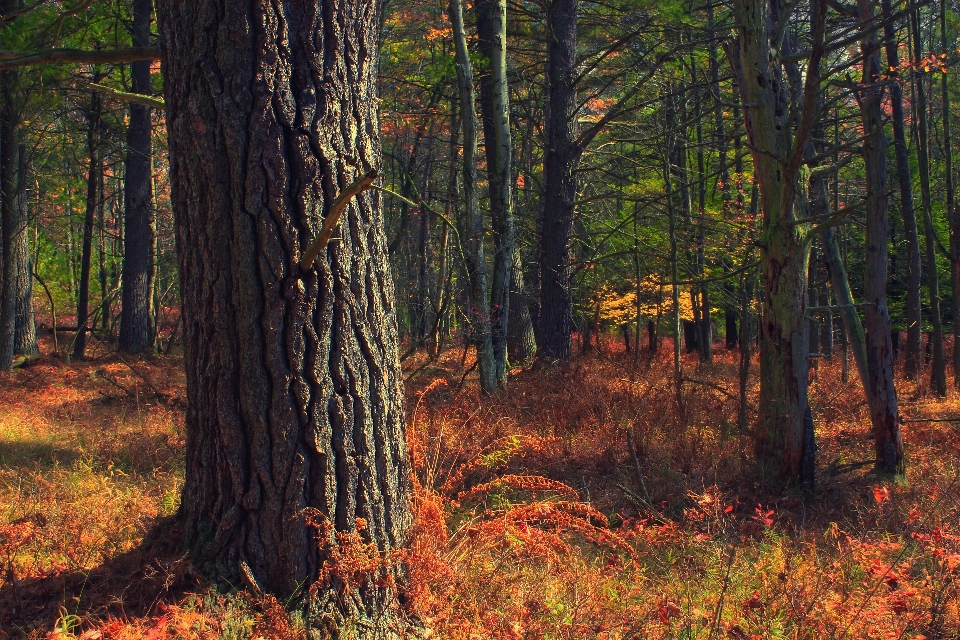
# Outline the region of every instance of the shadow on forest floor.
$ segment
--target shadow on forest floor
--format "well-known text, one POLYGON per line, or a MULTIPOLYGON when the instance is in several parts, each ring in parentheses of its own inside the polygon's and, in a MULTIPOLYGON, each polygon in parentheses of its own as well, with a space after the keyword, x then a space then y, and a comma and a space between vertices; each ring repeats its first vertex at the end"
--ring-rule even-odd
MULTIPOLYGON (((172 516, 158 520, 138 547, 118 555, 87 571, 58 571, 43 577, 24 580, 6 580, 0 591, 0 638, 23 638, 38 630, 52 631, 57 628, 68 631, 82 620, 100 620, 152 616, 163 602, 177 599, 202 584, 203 580, 178 549, 179 531, 172 516)), ((42 516, 34 516, 34 522, 25 523, 37 527, 42 536, 42 516)))

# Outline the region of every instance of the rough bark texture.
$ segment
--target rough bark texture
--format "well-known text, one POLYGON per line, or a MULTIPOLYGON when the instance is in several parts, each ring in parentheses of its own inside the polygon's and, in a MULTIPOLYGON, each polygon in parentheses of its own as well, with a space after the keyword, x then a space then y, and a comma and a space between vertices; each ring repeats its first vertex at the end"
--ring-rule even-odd
POLYGON ((541 230, 539 331, 537 337, 540 355, 547 359, 567 359, 571 356, 572 315, 570 242, 574 223, 574 208, 577 191, 577 167, 583 150, 576 141, 576 90, 575 85, 578 0, 553 0, 548 9, 548 63, 547 67, 548 111, 544 157, 543 217, 541 230))
POLYGON ((32 266, 30 257, 27 220, 26 193, 26 181, 27 167, 25 146, 21 144, 18 148, 15 215, 14 234, 11 241, 13 254, 16 303, 15 308, 15 322, 13 350, 15 356, 35 357, 39 355, 34 311, 32 266))
MULTIPOLYGON (((124 258, 122 274, 122 307, 118 346, 123 351, 135 354, 153 347, 154 330, 153 297, 149 287, 149 276, 155 242, 152 206, 151 171, 152 166, 151 121, 150 107, 131 102, 127 141, 124 195, 124 258)), ((135 47, 149 47, 152 0, 134 0, 133 5, 133 43, 135 47)), ((131 64, 132 90, 136 93, 150 93, 150 61, 138 61, 131 64)))
POLYGON ((165 0, 157 4, 171 162, 171 185, 179 253, 188 401, 185 480, 180 513, 184 542, 202 570, 282 596, 310 593, 307 610, 312 637, 392 637, 390 607, 395 592, 374 574, 347 588, 336 575, 324 575, 323 563, 337 542, 333 532, 357 533, 386 553, 404 546, 413 520, 409 503, 410 467, 404 436, 403 402, 394 297, 378 196, 369 190, 351 200, 338 225, 339 239, 325 247, 311 268, 301 272, 298 262, 339 192, 379 164, 376 81, 379 5, 368 0, 288 4, 251 0, 200 0, 188 3, 165 0), (318 531, 307 524, 304 511, 330 526, 318 531))
MULTIPOLYGON (((734 5, 738 34, 738 44, 735 60, 742 101, 752 106, 744 111, 745 127, 762 198, 763 220, 760 243, 764 292, 761 321, 759 422, 755 432, 756 447, 763 474, 773 476, 784 485, 813 484, 814 453, 808 427, 811 421, 807 395, 808 339, 805 315, 809 246, 804 237, 805 225, 795 223, 794 203, 800 158, 809 130, 796 132, 791 141, 789 115, 789 90, 784 81, 781 64, 775 57, 775 7, 767 0, 737 0, 734 5)), ((815 104, 804 105, 804 119, 798 129, 813 125, 806 109, 815 109, 815 104)), ((814 79, 819 63, 810 62, 814 79)))
POLYGON ((512 139, 510 125, 509 89, 507 80, 506 43, 507 34, 506 13, 506 0, 482 0, 476 3, 477 25, 480 52, 486 60, 484 71, 480 76, 481 109, 488 174, 490 208, 495 250, 491 283, 491 331, 497 381, 500 386, 505 386, 508 361, 508 337, 515 263, 515 232, 512 191, 512 139))
MULTIPOLYGON (((13 362, 16 313, 16 262, 13 250, 17 224, 16 187, 16 112, 13 97, 15 79, 13 72, 3 71, 0 75, 0 221, 0 231, 2 231, 2 268, 0 288, 0 371, 11 371, 13 362)), ((8 9, 8 4, 2 5, 4 10, 8 9)))
POLYGON ((531 360, 536 355, 537 347, 529 305, 521 257, 519 249, 515 247, 512 261, 510 295, 510 308, 507 340, 508 356, 514 363, 521 363, 531 360))
MULTIPOLYGON (((870 30, 860 43, 863 56, 863 89, 860 93, 861 120, 865 134, 863 152, 868 202, 866 207, 864 290, 864 317, 869 385, 867 392, 872 398, 870 406, 875 439, 876 467, 888 473, 902 473, 904 469, 903 451, 896 391, 894 384, 894 366, 890 333, 890 320, 886 297, 887 267, 888 203, 886 173, 886 149, 888 145, 883 129, 880 80, 884 70, 880 66, 879 46, 875 31, 870 30)), ((857 0, 859 18, 863 24, 869 24, 874 17, 870 0, 857 0)))

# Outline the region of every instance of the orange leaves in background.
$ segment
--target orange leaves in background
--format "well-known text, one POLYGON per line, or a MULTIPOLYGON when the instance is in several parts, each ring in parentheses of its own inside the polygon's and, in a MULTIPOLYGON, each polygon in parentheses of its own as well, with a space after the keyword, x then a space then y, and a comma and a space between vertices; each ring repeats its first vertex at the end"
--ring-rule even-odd
POLYGON ((875 500, 878 504, 882 504, 884 501, 889 499, 890 495, 890 489, 885 486, 878 486, 880 485, 874 487, 873 491, 873 495, 875 500))

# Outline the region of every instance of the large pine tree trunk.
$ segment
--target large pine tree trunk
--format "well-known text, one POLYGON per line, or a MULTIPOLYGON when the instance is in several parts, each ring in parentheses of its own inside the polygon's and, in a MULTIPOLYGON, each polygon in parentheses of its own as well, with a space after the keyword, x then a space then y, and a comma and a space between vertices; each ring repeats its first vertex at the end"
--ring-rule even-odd
POLYGON ((410 467, 406 446, 394 294, 378 197, 369 190, 350 200, 331 242, 306 271, 297 265, 337 196, 359 176, 380 164, 376 106, 379 4, 368 0, 281 5, 260 0, 165 0, 157 4, 171 162, 171 186, 179 254, 188 402, 185 480, 180 511, 183 539, 199 567, 236 585, 247 583, 281 596, 304 594, 316 583, 308 612, 314 637, 345 637, 351 623, 385 637, 394 590, 373 574, 348 587, 333 573, 316 585, 338 532, 357 533, 386 553, 404 546, 411 528, 410 467), (311 527, 306 516, 333 526, 311 527))
POLYGON ((540 305, 538 317, 538 355, 548 359, 567 359, 571 356, 572 312, 570 245, 574 222, 574 209, 577 192, 577 167, 583 150, 576 142, 576 90, 575 86, 578 0, 554 0, 548 8, 548 64, 547 68, 548 114, 546 125, 546 148, 544 152, 544 184, 540 246, 540 305))
MULTIPOLYGON (((152 207, 152 175, 151 115, 149 106, 130 102, 130 120, 127 132, 127 151, 125 173, 124 258, 122 276, 122 305, 118 348, 130 353, 138 353, 152 347, 154 332, 153 296, 149 286, 155 231, 152 207)), ((150 35, 151 0, 134 0, 133 5, 133 45, 137 47, 149 47, 150 35)), ((135 93, 150 93, 150 61, 139 61, 131 64, 132 88, 135 93)))

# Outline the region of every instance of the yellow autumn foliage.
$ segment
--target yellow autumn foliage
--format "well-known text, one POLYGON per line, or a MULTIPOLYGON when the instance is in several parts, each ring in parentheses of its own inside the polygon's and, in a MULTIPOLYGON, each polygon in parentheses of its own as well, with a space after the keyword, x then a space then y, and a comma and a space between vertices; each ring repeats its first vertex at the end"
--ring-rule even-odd
MULTIPOLYGON (((629 288, 624 287, 619 291, 606 284, 602 286, 598 293, 601 321, 608 324, 619 325, 635 321, 637 310, 637 286, 631 282, 629 288)), ((642 281, 640 289, 640 313, 647 318, 657 317, 659 305, 661 315, 667 317, 673 313, 671 290, 670 285, 660 285, 655 277, 651 276, 642 281)), ((688 286, 681 286, 679 296, 680 316, 682 320, 693 320, 693 309, 688 286)))

